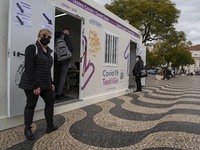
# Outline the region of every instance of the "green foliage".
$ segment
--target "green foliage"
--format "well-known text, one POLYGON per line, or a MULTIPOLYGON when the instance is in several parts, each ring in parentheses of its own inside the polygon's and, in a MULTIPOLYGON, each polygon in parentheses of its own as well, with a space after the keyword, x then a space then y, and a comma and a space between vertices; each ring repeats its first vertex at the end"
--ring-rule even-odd
POLYGON ((189 64, 193 64, 194 63, 194 59, 193 59, 191 54, 189 50, 189 45, 190 47, 192 43, 191 42, 186 40, 186 36, 184 32, 180 31, 171 30, 165 37, 165 40, 162 41, 162 47, 166 48, 165 57, 166 62, 169 64, 169 62, 173 63, 173 66, 177 66, 176 67, 180 66, 184 66, 189 64))
MULTIPOLYGON (((181 43, 175 43, 175 41, 172 42, 174 43, 170 43, 170 42, 166 40, 166 41, 159 42, 154 45, 153 51, 149 52, 147 52, 151 54, 147 54, 147 60, 149 60, 148 64, 154 63, 155 61, 158 62, 157 65, 165 64, 167 63, 168 65, 170 61, 173 65, 173 67, 185 66, 189 64, 194 64, 194 59, 193 59, 191 54, 189 50, 189 45, 187 45, 188 42, 181 41, 181 42, 178 40, 176 40, 180 42, 181 43), (164 61, 163 63, 163 59, 162 61, 163 57, 164 57, 164 61), (151 59, 148 58, 150 55, 151 59)), ((176 37, 179 39, 185 39, 182 37, 176 37)))
POLYGON ((158 66, 162 64, 163 63, 162 60, 161 52, 159 51, 154 51, 156 50, 152 51, 148 51, 150 50, 148 48, 147 50, 146 53, 147 51, 146 56, 146 62, 147 66, 151 67, 156 66, 158 66))
POLYGON ((179 66, 183 66, 195 63, 188 49, 193 44, 189 41, 186 41, 186 36, 184 32, 180 31, 176 31, 174 26, 178 21, 179 16, 181 12, 176 8, 174 3, 170 0, 113 0, 111 4, 106 4, 105 7, 112 12, 123 19, 128 20, 131 25, 137 28, 141 31, 142 35, 142 41, 146 46, 149 42, 154 41, 152 42, 159 41, 154 46, 152 52, 147 48, 147 66, 156 66, 172 62, 174 66, 178 67, 179 66))
POLYGON ((171 61, 172 62, 174 66, 178 67, 179 66, 185 66, 190 64, 194 64, 194 59, 193 59, 191 54, 189 50, 187 49, 189 48, 184 47, 181 47, 177 48, 177 49, 173 51, 173 53, 171 61))
POLYGON ((142 33, 142 42, 147 45, 147 42, 156 40, 161 39, 172 29, 174 28, 174 24, 176 24, 178 20, 180 13, 180 11, 176 9, 175 5, 172 1, 168 0, 113 0, 111 4, 106 4, 105 7, 112 12, 121 18, 125 20, 128 20, 131 25, 139 29, 142 33))

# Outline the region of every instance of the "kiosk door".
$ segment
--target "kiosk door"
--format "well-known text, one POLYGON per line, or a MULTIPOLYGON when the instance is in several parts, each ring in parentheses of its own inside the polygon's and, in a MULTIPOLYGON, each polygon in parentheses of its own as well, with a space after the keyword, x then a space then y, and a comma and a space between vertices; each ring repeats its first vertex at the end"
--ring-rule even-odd
MULTIPOLYGON (((54 24, 55 7, 46 1, 44 0, 10 0, 9 20, 8 53, 8 116, 10 117, 19 115, 23 114, 26 101, 26 98, 23 90, 18 88, 19 79, 21 70, 21 65, 24 60, 24 56, 23 55, 26 47, 30 44, 34 43, 37 39, 37 35, 40 29, 44 28, 48 28, 52 33, 52 37, 50 46, 53 50, 54 24)), ((42 100, 38 100, 36 111, 37 110, 44 108, 44 104, 42 100)))
MULTIPOLYGON (((139 45, 138 43, 137 48, 138 55, 140 55, 144 63, 144 67, 146 64, 146 49, 144 45, 140 44, 139 45)), ((145 78, 142 78, 141 81, 142 86, 146 85, 145 84, 145 78)))
POLYGON ((136 62, 136 44, 131 42, 130 45, 130 67, 129 71, 130 69, 129 74, 129 88, 134 88, 135 86, 135 77, 133 75, 132 71, 136 62))

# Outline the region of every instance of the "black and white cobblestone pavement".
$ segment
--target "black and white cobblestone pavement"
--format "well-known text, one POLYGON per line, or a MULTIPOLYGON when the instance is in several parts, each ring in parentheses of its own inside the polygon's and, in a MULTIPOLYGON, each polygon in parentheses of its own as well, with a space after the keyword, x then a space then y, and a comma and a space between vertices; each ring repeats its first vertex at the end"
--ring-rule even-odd
POLYGON ((78 109, 54 116, 55 124, 59 126, 58 130, 49 134, 45 134, 45 121, 42 120, 34 122, 33 128, 36 139, 35 141, 29 141, 25 140, 23 133, 24 126, 20 126, 0 132, 0 149, 13 150, 108 150, 183 150, 200 150, 200 76, 178 76, 167 81, 163 80, 156 80, 153 75, 146 79, 146 83, 142 93, 132 93, 79 109, 78 109))

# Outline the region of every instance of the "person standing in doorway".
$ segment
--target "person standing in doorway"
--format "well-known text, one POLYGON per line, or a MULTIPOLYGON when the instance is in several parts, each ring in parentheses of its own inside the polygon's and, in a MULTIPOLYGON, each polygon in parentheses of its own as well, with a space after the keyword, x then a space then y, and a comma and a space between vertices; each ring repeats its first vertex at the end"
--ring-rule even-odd
POLYGON ((144 64, 141 58, 142 57, 138 55, 137 57, 136 55, 136 64, 135 64, 132 72, 135 77, 136 84, 137 88, 135 92, 141 92, 142 91, 141 80, 141 71, 143 68, 144 64))
MULTIPOLYGON (((56 71, 56 99, 64 99, 62 98, 66 95, 63 92, 64 84, 65 86, 65 81, 67 74, 69 66, 69 64, 71 60, 71 58, 61 61, 57 61, 55 58, 55 64, 57 68, 56 71)), ((70 35, 70 31, 69 28, 66 27, 65 26, 61 32, 56 32, 55 35, 55 41, 58 37, 59 38, 64 35, 64 41, 65 41, 67 46, 71 53, 73 51, 73 47, 71 43, 69 35, 70 35)))
POLYGON ((19 88, 23 89, 27 98, 24 113, 24 120, 25 126, 24 133, 27 139, 30 140, 34 140, 35 138, 31 130, 31 126, 33 121, 34 111, 35 108, 39 97, 40 96, 42 97, 45 103, 45 117, 47 125, 46 132, 47 133, 49 133, 58 129, 58 127, 54 126, 53 122, 54 106, 54 93, 55 87, 52 83, 51 73, 51 69, 53 62, 53 57, 51 56, 52 50, 47 46, 50 42, 51 36, 51 32, 47 29, 41 29, 38 34, 38 40, 37 38, 36 44, 32 44, 27 47, 26 46, 25 55, 25 71, 23 72, 21 80, 19 84, 19 88))

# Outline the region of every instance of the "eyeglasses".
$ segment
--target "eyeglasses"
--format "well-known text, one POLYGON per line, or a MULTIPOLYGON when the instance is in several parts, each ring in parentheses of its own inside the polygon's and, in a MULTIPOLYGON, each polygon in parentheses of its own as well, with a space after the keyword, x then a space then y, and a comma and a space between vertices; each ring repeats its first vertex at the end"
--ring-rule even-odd
POLYGON ((45 35, 47 34, 43 34, 42 37, 48 37, 46 38, 51 39, 53 37, 49 36, 45 35))

